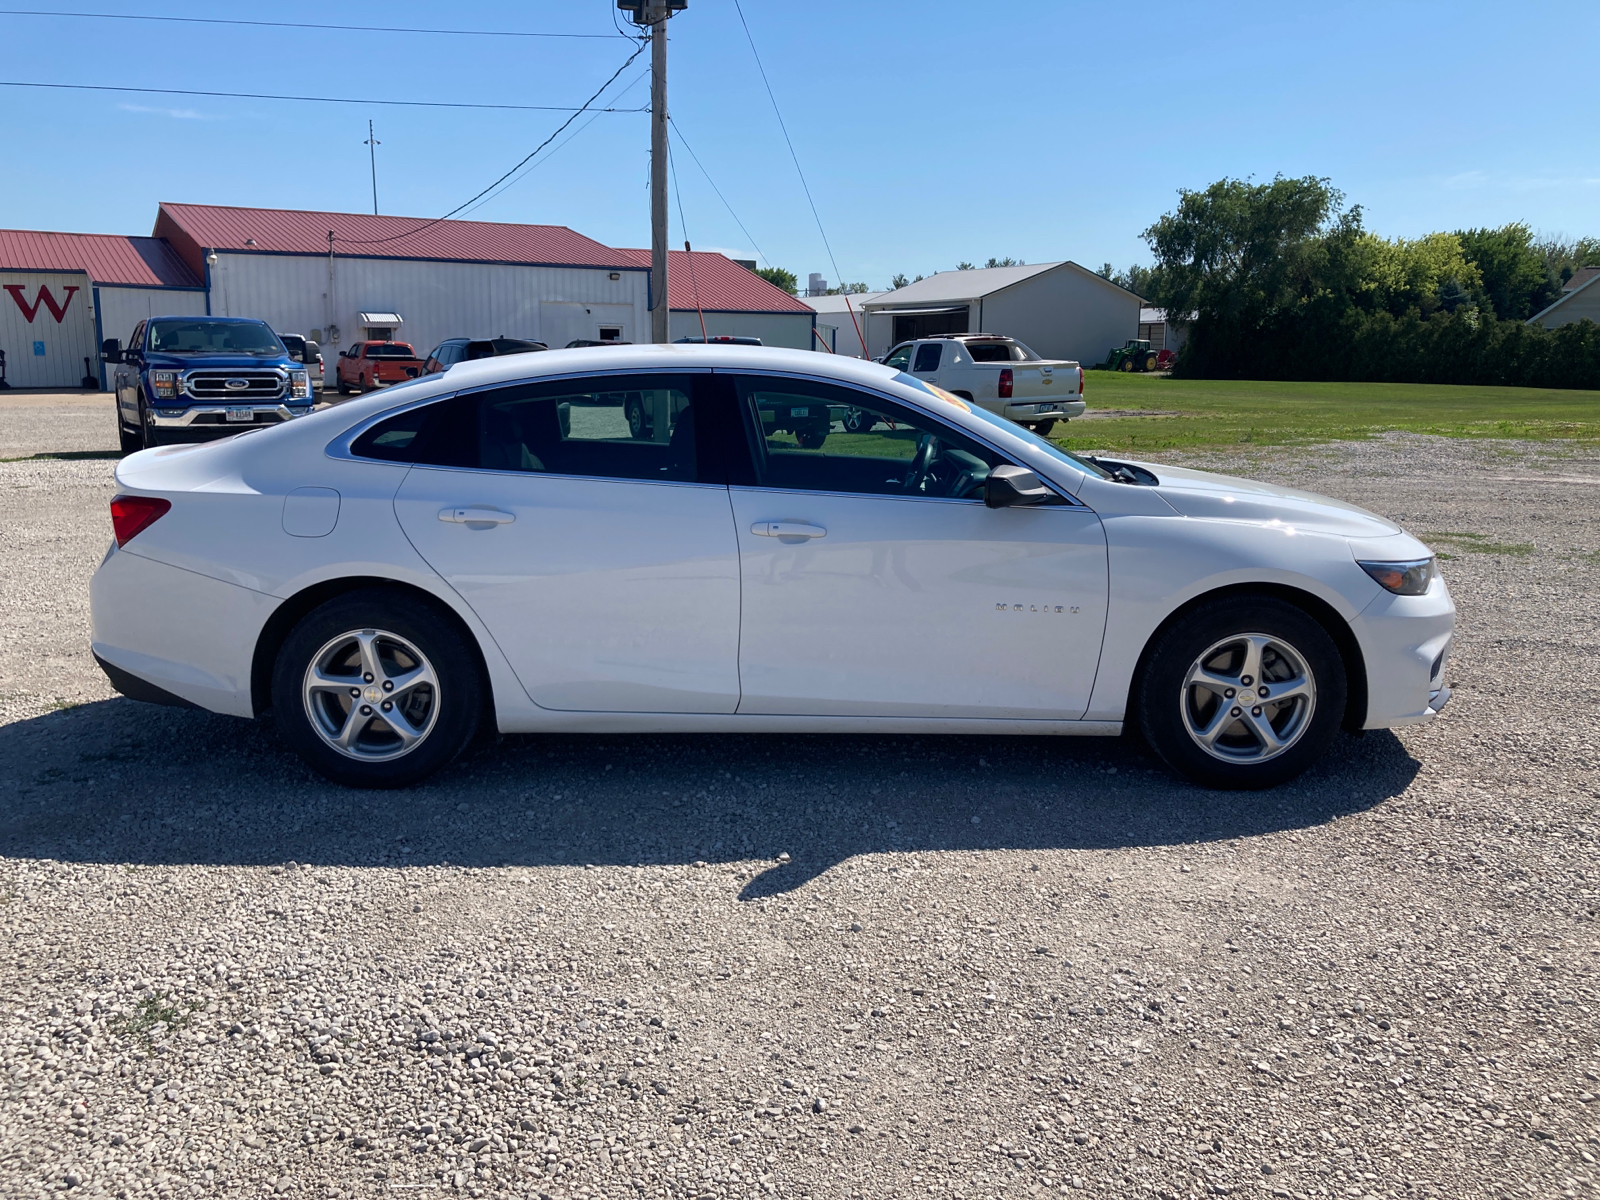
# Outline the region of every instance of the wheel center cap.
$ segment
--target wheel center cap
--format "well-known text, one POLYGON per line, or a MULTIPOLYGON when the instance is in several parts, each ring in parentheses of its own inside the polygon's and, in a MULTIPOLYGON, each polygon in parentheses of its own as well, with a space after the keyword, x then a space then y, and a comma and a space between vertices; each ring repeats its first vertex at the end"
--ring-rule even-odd
POLYGON ((379 704, 383 698, 383 691, 375 684, 366 686, 362 694, 364 701, 370 704, 379 704))

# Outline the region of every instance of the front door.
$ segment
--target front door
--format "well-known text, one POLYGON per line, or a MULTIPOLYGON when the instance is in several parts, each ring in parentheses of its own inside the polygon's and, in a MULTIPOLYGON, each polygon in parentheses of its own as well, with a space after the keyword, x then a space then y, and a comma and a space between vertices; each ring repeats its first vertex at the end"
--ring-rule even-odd
POLYGON ((146 322, 140 322, 130 336, 124 355, 126 361, 116 364, 114 374, 114 387, 121 423, 128 428, 143 431, 138 407, 138 392, 139 368, 137 356, 142 350, 146 322))
POLYGON ((692 373, 647 376, 599 376, 501 386, 455 398, 447 425, 460 444, 428 453, 434 465, 414 466, 395 497, 400 523, 419 552, 483 620, 534 702, 549 709, 615 712, 732 713, 738 704, 739 552, 720 466, 696 444, 695 393, 703 390, 692 373), (627 413, 637 407, 651 418, 645 429, 631 429, 627 413))
POLYGON ((781 714, 1078 719, 1087 709, 1104 632, 1108 581, 1106 540, 1097 515, 1068 501, 1047 507, 989 509, 982 500, 984 478, 1004 457, 954 428, 885 399, 833 385, 750 375, 735 384, 754 462, 747 483, 730 488, 741 553, 740 713, 781 714), (862 432, 848 432, 844 420, 858 410, 872 415, 862 432), (799 411, 814 423, 799 434, 799 411))

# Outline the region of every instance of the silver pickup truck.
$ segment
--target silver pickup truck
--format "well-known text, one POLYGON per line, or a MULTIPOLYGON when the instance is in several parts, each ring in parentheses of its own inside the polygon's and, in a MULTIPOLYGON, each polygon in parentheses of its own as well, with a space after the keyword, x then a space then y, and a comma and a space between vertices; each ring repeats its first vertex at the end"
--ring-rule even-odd
POLYGON ((1079 363, 1065 360, 1045 360, 1019 341, 1010 337, 978 333, 952 335, 901 343, 881 361, 972 402, 997 415, 1023 425, 1044 437, 1056 423, 1084 414, 1083 373, 1079 363))

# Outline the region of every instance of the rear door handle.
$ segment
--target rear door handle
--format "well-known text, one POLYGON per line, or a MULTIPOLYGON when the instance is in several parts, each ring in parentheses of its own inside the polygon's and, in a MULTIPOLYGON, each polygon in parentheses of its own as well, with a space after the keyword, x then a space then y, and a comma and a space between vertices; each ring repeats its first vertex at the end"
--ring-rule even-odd
POLYGON ((515 519, 513 514, 492 508, 484 507, 460 507, 442 509, 439 513, 439 520, 450 523, 499 525, 512 523, 515 519))
POLYGON ((825 528, 800 521, 771 521, 755 523, 751 529, 752 535, 785 538, 791 537, 807 539, 825 537, 827 532, 825 528))

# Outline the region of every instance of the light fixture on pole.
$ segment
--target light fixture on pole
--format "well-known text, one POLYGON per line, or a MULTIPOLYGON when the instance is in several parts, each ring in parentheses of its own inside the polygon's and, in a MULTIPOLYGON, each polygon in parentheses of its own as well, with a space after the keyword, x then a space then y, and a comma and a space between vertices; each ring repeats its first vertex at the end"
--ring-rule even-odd
POLYGON ((650 27, 652 42, 651 146, 651 189, 652 257, 650 291, 651 309, 651 340, 657 344, 670 341, 667 262, 668 232, 667 178, 668 166, 668 124, 666 54, 666 20, 687 7, 687 0, 618 0, 618 8, 626 12, 633 24, 650 27))
POLYGON ((369 137, 363 144, 369 145, 369 156, 371 168, 372 193, 373 197, 373 214, 378 216, 378 206, 376 186, 375 155, 375 146, 382 143, 375 138, 373 130, 373 122, 369 118, 369 137))

